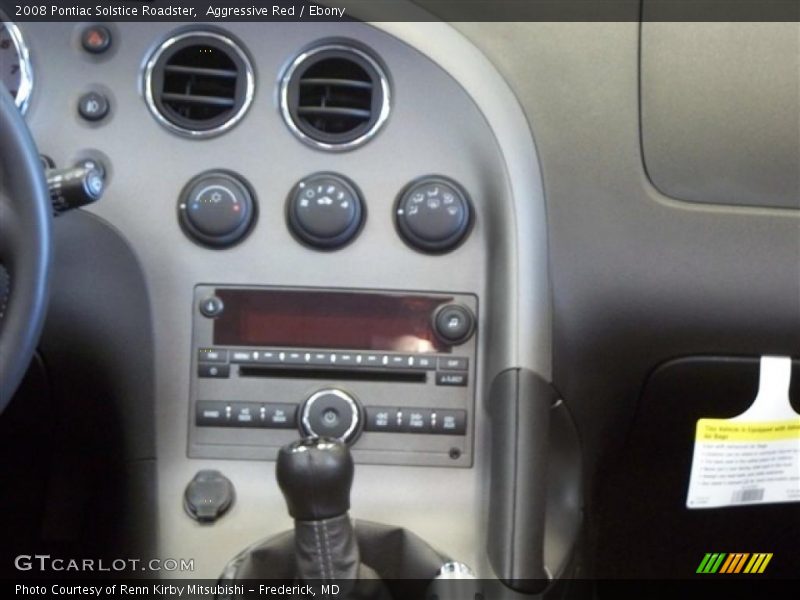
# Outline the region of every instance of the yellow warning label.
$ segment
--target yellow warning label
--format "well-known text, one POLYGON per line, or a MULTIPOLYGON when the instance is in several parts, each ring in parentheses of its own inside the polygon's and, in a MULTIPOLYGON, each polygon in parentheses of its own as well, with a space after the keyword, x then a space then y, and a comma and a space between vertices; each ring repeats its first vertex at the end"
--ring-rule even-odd
POLYGON ((800 440, 800 418, 790 420, 755 422, 740 422, 724 419, 700 419, 697 424, 696 433, 696 441, 707 442, 758 442, 795 439, 800 440))

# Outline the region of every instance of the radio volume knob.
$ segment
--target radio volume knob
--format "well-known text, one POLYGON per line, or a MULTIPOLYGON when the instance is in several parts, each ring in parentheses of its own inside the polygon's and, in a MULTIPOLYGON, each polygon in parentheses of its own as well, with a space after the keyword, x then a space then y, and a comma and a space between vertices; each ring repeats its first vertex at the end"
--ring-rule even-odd
POLYGON ((321 390, 313 394, 302 406, 300 421, 301 432, 305 435, 309 436, 333 438, 346 443, 351 443, 358 437, 362 428, 362 409, 357 401, 349 394, 341 390, 331 388, 321 390))

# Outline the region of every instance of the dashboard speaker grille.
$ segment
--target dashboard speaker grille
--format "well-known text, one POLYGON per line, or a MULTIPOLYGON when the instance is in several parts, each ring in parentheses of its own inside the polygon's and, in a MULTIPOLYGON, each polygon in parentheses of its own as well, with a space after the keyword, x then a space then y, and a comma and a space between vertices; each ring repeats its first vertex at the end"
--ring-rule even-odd
POLYGON ((157 119, 170 129, 182 134, 199 137, 217 134, 233 126, 245 113, 251 102, 254 88, 253 69, 246 55, 238 45, 228 38, 219 34, 193 32, 171 38, 158 48, 148 63, 145 75, 145 88, 147 102, 157 119))
POLYGON ((297 57, 283 78, 281 93, 282 112, 291 130, 302 139, 316 146, 332 150, 348 149, 365 142, 373 136, 389 116, 389 90, 387 77, 376 61, 366 53, 356 48, 344 45, 327 45, 306 52, 297 57))

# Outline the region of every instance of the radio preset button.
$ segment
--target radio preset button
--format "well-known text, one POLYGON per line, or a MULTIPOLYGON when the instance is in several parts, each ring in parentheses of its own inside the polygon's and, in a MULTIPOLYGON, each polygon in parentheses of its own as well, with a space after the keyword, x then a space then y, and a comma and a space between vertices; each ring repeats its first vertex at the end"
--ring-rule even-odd
POLYGON ((438 360, 438 368, 443 370, 464 371, 468 370, 469 359, 466 357, 440 357, 438 360))
POLYGON ((409 368, 409 356, 401 355, 392 355, 388 357, 388 361, 387 366, 394 368, 409 368))
POLYGON ((436 367, 436 358, 431 356, 415 356, 413 365, 415 368, 427 370, 434 370, 436 367))
POLYGON ((280 362, 278 352, 269 350, 259 352, 255 361, 261 364, 276 364, 280 362))
MULTIPOLYGON (((309 353, 301 352, 287 352, 283 353, 284 357, 282 361, 285 364, 290 364, 295 365, 300 364, 304 364, 308 362, 305 355, 309 353)), ((310 354, 309 357, 310 360, 310 354)))
POLYGON ((357 364, 356 359, 357 355, 353 353, 349 353, 336 353, 336 364, 340 366, 353 366, 357 364))
POLYGON ((369 353, 363 355, 362 364, 366 366, 373 367, 378 367, 382 366, 382 356, 378 354, 369 353))
POLYGON ((201 378, 228 378, 230 375, 230 367, 228 364, 208 363, 198 363, 198 376, 201 378))
POLYGON ((468 383, 468 372, 444 372, 440 371, 436 373, 436 385, 441 386, 465 387, 468 383))
POLYGON ((205 363, 228 363, 228 350, 213 348, 198 348, 198 362, 205 363))
POLYGON ((331 365, 331 353, 327 352, 312 352, 310 357, 309 364, 316 366, 331 365))

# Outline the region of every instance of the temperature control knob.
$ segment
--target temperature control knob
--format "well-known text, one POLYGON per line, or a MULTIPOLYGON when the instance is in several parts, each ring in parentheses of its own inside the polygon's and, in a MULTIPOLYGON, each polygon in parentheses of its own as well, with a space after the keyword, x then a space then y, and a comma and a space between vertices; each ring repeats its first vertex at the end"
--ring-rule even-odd
POLYGON ((214 247, 226 247, 237 243, 245 237, 251 228, 255 217, 255 204, 249 187, 240 177, 226 171, 208 171, 193 178, 185 187, 180 196, 178 206, 179 220, 185 232, 198 243, 214 247))
POLYGON ((330 173, 318 173, 305 178, 296 185, 290 195, 287 206, 287 215, 290 229, 300 239, 311 246, 323 249, 334 249, 344 246, 354 238, 362 225, 364 209, 362 200, 358 191, 353 184, 341 175, 330 173))
POLYGON ((398 230, 406 242, 411 246, 422 251, 438 253, 450 251, 463 241, 469 231, 472 220, 472 209, 466 193, 457 183, 446 178, 431 176, 417 181, 408 186, 401 194, 396 207, 396 219, 398 230))

